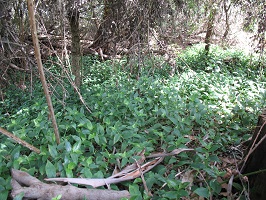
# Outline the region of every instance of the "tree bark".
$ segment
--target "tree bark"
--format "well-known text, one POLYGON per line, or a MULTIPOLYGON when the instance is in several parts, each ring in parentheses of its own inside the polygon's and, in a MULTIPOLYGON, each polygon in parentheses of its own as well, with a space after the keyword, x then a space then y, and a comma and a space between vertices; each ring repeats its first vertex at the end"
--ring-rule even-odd
POLYGON ((71 42, 71 53, 72 63, 71 61, 72 69, 72 73, 75 77, 75 83, 78 88, 80 88, 81 84, 81 65, 80 61, 81 57, 80 36, 79 21, 79 12, 78 3, 74 1, 73 1, 68 4, 69 8, 68 9, 68 18, 70 25, 72 39, 71 42))
POLYGON ((157 25, 155 24, 163 17, 160 15, 163 5, 163 1, 157 0, 145 0, 133 1, 111 0, 104 0, 104 6, 103 19, 100 25, 94 38, 94 42, 91 47, 97 50, 101 49, 104 54, 114 55, 120 52, 120 49, 128 49, 133 50, 136 44, 140 43, 141 45, 148 42, 147 37, 149 29, 157 25))
POLYGON ((231 6, 231 2, 230 1, 228 6, 227 7, 226 0, 223 1, 223 6, 225 14, 225 22, 226 26, 225 27, 225 31, 223 35, 223 39, 224 41, 227 37, 230 29, 229 17, 230 15, 229 11, 231 6))
MULTIPOLYGON (((123 8, 123 1, 119 0, 104 0, 104 7, 103 18, 101 23, 94 37, 94 42, 92 46, 92 48, 99 49, 104 53, 102 54, 112 54, 111 49, 112 49, 111 45, 114 44, 120 39, 121 35, 120 33, 124 31, 121 29, 119 29, 120 25, 123 20, 124 11, 123 8)), ((124 24, 124 28, 128 25, 124 24)))
POLYGON ((213 34, 214 23, 216 14, 217 13, 217 9, 215 3, 211 1, 211 5, 210 12, 208 18, 207 29, 205 39, 205 45, 206 43, 205 47, 206 55, 208 55, 210 47, 211 38, 213 34))
POLYGON ((257 48, 262 55, 265 47, 266 41, 265 36, 266 38, 266 4, 265 2, 261 9, 259 14, 258 31, 257 36, 258 34, 258 44, 257 48))
POLYGON ((78 188, 74 186, 70 185, 65 186, 53 184, 47 184, 42 182, 36 178, 31 176, 27 173, 19 170, 12 169, 12 178, 11 182, 12 190, 11 195, 13 199, 15 196, 23 192, 24 194, 23 199, 30 199, 49 200, 62 194, 61 200, 82 200, 86 199, 93 200, 118 200, 124 197, 126 198, 130 198, 129 192, 125 190, 124 191, 106 190, 94 189, 78 188))
POLYGON ((257 126, 256 128, 249 147, 248 149, 248 153, 246 157, 246 161, 242 167, 241 173, 246 174, 254 172, 259 172, 249 176, 248 177, 250 189, 250 199, 258 200, 262 200, 266 199, 266 192, 265 188, 266 172, 265 173, 266 165, 266 161, 265 157, 266 151, 266 138, 265 140, 266 134, 266 108, 260 116, 259 115, 257 126), (265 171, 260 171, 263 170, 265 171))

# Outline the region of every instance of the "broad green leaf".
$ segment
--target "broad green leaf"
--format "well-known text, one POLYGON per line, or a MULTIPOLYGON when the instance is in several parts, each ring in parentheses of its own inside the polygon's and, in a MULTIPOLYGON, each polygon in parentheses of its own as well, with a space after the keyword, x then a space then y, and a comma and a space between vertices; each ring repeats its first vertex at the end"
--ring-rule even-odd
POLYGON ((85 123, 87 123, 86 126, 91 132, 93 128, 93 126, 90 120, 89 120, 85 123))
POLYGON ((56 169, 54 165, 48 160, 47 161, 45 168, 46 173, 48 178, 52 178, 56 177, 56 169))
POLYGON ((100 145, 99 136, 96 134, 94 138, 95 142, 99 145, 100 145))
POLYGON ((168 181, 167 179, 167 184, 169 187, 170 188, 175 188, 177 186, 177 182, 173 180, 169 179, 168 181))
POLYGON ((55 158, 56 158, 58 154, 56 148, 56 146, 48 145, 49 152, 52 157, 55 158))
POLYGON ((104 147, 104 146, 107 142, 107 140, 105 136, 102 136, 101 139, 102 146, 104 147))
POLYGON ((169 119, 175 124, 173 125, 178 125, 178 122, 176 118, 172 117, 168 117, 168 119, 169 119))
POLYGON ((66 176, 69 178, 73 178, 73 173, 71 169, 67 168, 66 170, 65 168, 66 174, 66 176))
POLYGON ((133 197, 134 200, 142 200, 142 196, 138 185, 136 184, 133 184, 129 185, 129 190, 131 197, 133 197))
POLYGON ((78 154, 74 152, 75 153, 70 153, 71 158, 74 163, 77 164, 78 164, 78 159, 80 154, 78 154))
POLYGON ((117 143, 120 139, 121 137, 121 135, 119 134, 115 134, 113 144, 117 143))
POLYGON ((88 166, 93 162, 92 159, 92 157, 88 157, 90 158, 87 158, 86 163, 88 166))
POLYGON ((15 169, 19 169, 20 165, 19 161, 18 160, 14 160, 13 165, 14 170, 15 169))
POLYGON ((210 155, 209 157, 210 161, 215 162, 219 162, 217 163, 221 162, 221 161, 217 155, 210 155))
POLYGON ((100 171, 99 171, 94 174, 92 175, 96 178, 104 178, 104 174, 100 171))
POLYGON ((91 131, 87 129, 82 129, 82 133, 86 135, 87 135, 91 133, 91 131))
POLYGON ((163 195, 163 197, 170 199, 177 199, 179 196, 179 191, 166 191, 163 195))
POLYGON ((76 135, 72 135, 72 137, 76 142, 80 142, 81 141, 80 137, 76 135))
MULTIPOLYGON (((8 190, 3 190, 5 191, 1 191, 0 194, 0 199, 3 200, 7 200, 9 192, 8 190)), ((18 197, 18 199, 16 200, 22 200, 22 199, 24 195, 24 193, 21 193, 14 198, 14 199, 18 197)))
POLYGON ((74 128, 76 130, 77 125, 75 124, 77 123, 71 123, 70 126, 74 128))
POLYGON ((200 196, 206 198, 208 198, 210 194, 209 195, 209 190, 206 188, 201 187, 199 188, 198 188, 193 192, 200 196))
POLYGON ((67 152, 70 152, 72 148, 70 142, 69 143, 66 139, 65 141, 65 148, 67 152))
POLYGON ((89 168, 84 168, 82 171, 83 175, 84 173, 85 178, 92 178, 92 174, 89 168))
POLYGON ((215 180, 211 180, 210 183, 210 188, 216 193, 214 194, 219 194, 221 191, 221 184, 219 183, 215 180))
POLYGON ((212 145, 212 147, 208 150, 211 152, 213 152, 220 148, 221 145, 215 144, 216 145, 212 145))
POLYGON ((73 170, 76 166, 77 165, 73 162, 71 162, 67 165, 67 169, 73 170))
POLYGON ((100 134, 104 134, 104 129, 102 125, 98 123, 97 126, 97 133, 100 134))
POLYGON ((81 141, 77 142, 73 145, 73 152, 78 152, 80 149, 81 145, 81 141))
POLYGON ((20 155, 20 152, 21 146, 16 147, 12 152, 12 155, 13 159, 18 159, 20 155))

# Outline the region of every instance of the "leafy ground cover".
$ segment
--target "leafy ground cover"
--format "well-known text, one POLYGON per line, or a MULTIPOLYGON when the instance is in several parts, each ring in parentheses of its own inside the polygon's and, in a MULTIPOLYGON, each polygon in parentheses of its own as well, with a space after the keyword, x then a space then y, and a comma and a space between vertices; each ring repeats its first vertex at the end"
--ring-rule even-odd
MULTIPOLYGON (((129 164, 134 163, 138 153, 145 149, 145 154, 149 155, 154 152, 170 152, 175 149, 184 148, 194 148, 194 152, 183 152, 176 156, 166 157, 162 163, 144 175, 148 189, 153 195, 152 199, 197 199, 201 198, 227 199, 226 192, 229 172, 236 168, 236 164, 242 157, 243 142, 247 141, 256 123, 257 117, 261 110, 266 106, 265 77, 262 64, 256 56, 248 56, 238 51, 223 50, 215 46, 207 57, 199 46, 187 50, 177 55, 176 64, 176 73, 173 77, 168 75, 171 67, 159 60, 165 67, 156 67, 156 62, 147 65, 142 70, 139 80, 132 78, 125 67, 125 62, 113 63, 109 61, 102 63, 92 58, 84 58, 84 73, 89 74, 84 80, 85 84, 81 91, 84 99, 93 112, 89 114, 79 100, 76 94, 69 90, 63 104, 54 96, 54 105, 61 138, 61 144, 56 145, 51 123, 47 118, 47 107, 41 88, 36 86, 32 97, 26 92, 13 88, 6 92, 6 98, 1 103, 0 125, 15 135, 39 148, 42 152, 39 155, 28 150, 0 134, 1 143, 0 158, 0 199, 6 199, 10 190, 10 168, 20 169, 36 176, 40 179, 47 177, 73 177, 96 178, 109 177, 117 165, 122 168, 129 164)), ((145 190, 144 192, 142 178, 137 179, 116 185, 110 185, 114 189, 129 189, 132 199, 151 199, 145 190)), ((239 196, 244 189, 244 185, 234 182, 234 195, 239 196)))

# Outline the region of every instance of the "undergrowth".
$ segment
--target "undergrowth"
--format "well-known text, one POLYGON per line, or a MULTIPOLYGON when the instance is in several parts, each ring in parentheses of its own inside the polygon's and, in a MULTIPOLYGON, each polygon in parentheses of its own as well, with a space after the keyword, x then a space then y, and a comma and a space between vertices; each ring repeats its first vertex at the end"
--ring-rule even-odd
MULTIPOLYGON (((169 199, 192 198, 198 196, 215 199, 227 199, 220 181, 227 172, 221 157, 232 155, 232 149, 241 148, 241 144, 249 138, 252 131, 256 124, 257 116, 266 105, 265 76, 262 63, 254 56, 246 55, 239 51, 223 50, 217 47, 206 57, 201 48, 193 47, 178 55, 176 61, 176 74, 172 77, 168 70, 172 68, 165 63, 165 68, 158 67, 152 62, 141 69, 141 77, 137 80, 130 73, 125 61, 113 62, 99 62, 96 58, 83 57, 84 67, 84 82, 81 92, 92 113, 88 112, 80 102, 77 96, 73 91, 69 90, 63 104, 53 95, 53 101, 58 125, 61 136, 61 144, 56 145, 52 127, 47 115, 47 106, 40 86, 35 88, 31 96, 27 93, 13 88, 5 93, 5 100, 1 102, 0 114, 0 125, 15 135, 37 147, 41 150, 41 154, 34 153, 0 134, 1 143, 0 158, 0 199, 7 199, 10 189, 10 168, 21 169, 41 179, 48 177, 70 177, 101 178, 111 176, 119 158, 121 168, 135 162, 134 158, 139 159, 136 155, 145 148, 145 156, 155 152, 170 151, 181 148, 194 148, 195 152, 184 152, 176 156, 166 157, 163 162, 144 175, 147 186, 153 195, 153 199, 169 199)), ((111 185, 111 189, 128 189, 131 194, 131 199, 151 199, 143 189, 143 184, 141 178, 115 185, 111 185)), ((242 186, 236 183, 237 193, 241 193, 242 186)))

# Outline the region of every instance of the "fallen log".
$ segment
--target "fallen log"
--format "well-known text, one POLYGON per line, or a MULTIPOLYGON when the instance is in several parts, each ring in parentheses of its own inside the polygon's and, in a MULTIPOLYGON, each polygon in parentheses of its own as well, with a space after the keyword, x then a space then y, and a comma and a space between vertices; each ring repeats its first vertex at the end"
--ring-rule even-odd
POLYGON ((12 169, 11 174, 12 172, 12 178, 11 182, 12 190, 11 195, 14 199, 18 194, 24 193, 24 199, 50 200, 55 197, 62 195, 60 200, 82 200, 86 199, 93 200, 118 200, 124 197, 126 198, 130 198, 129 192, 125 190, 123 191, 95 189, 78 188, 74 186, 70 185, 65 186, 53 184, 47 184, 42 182, 36 178, 23 171, 12 169))

